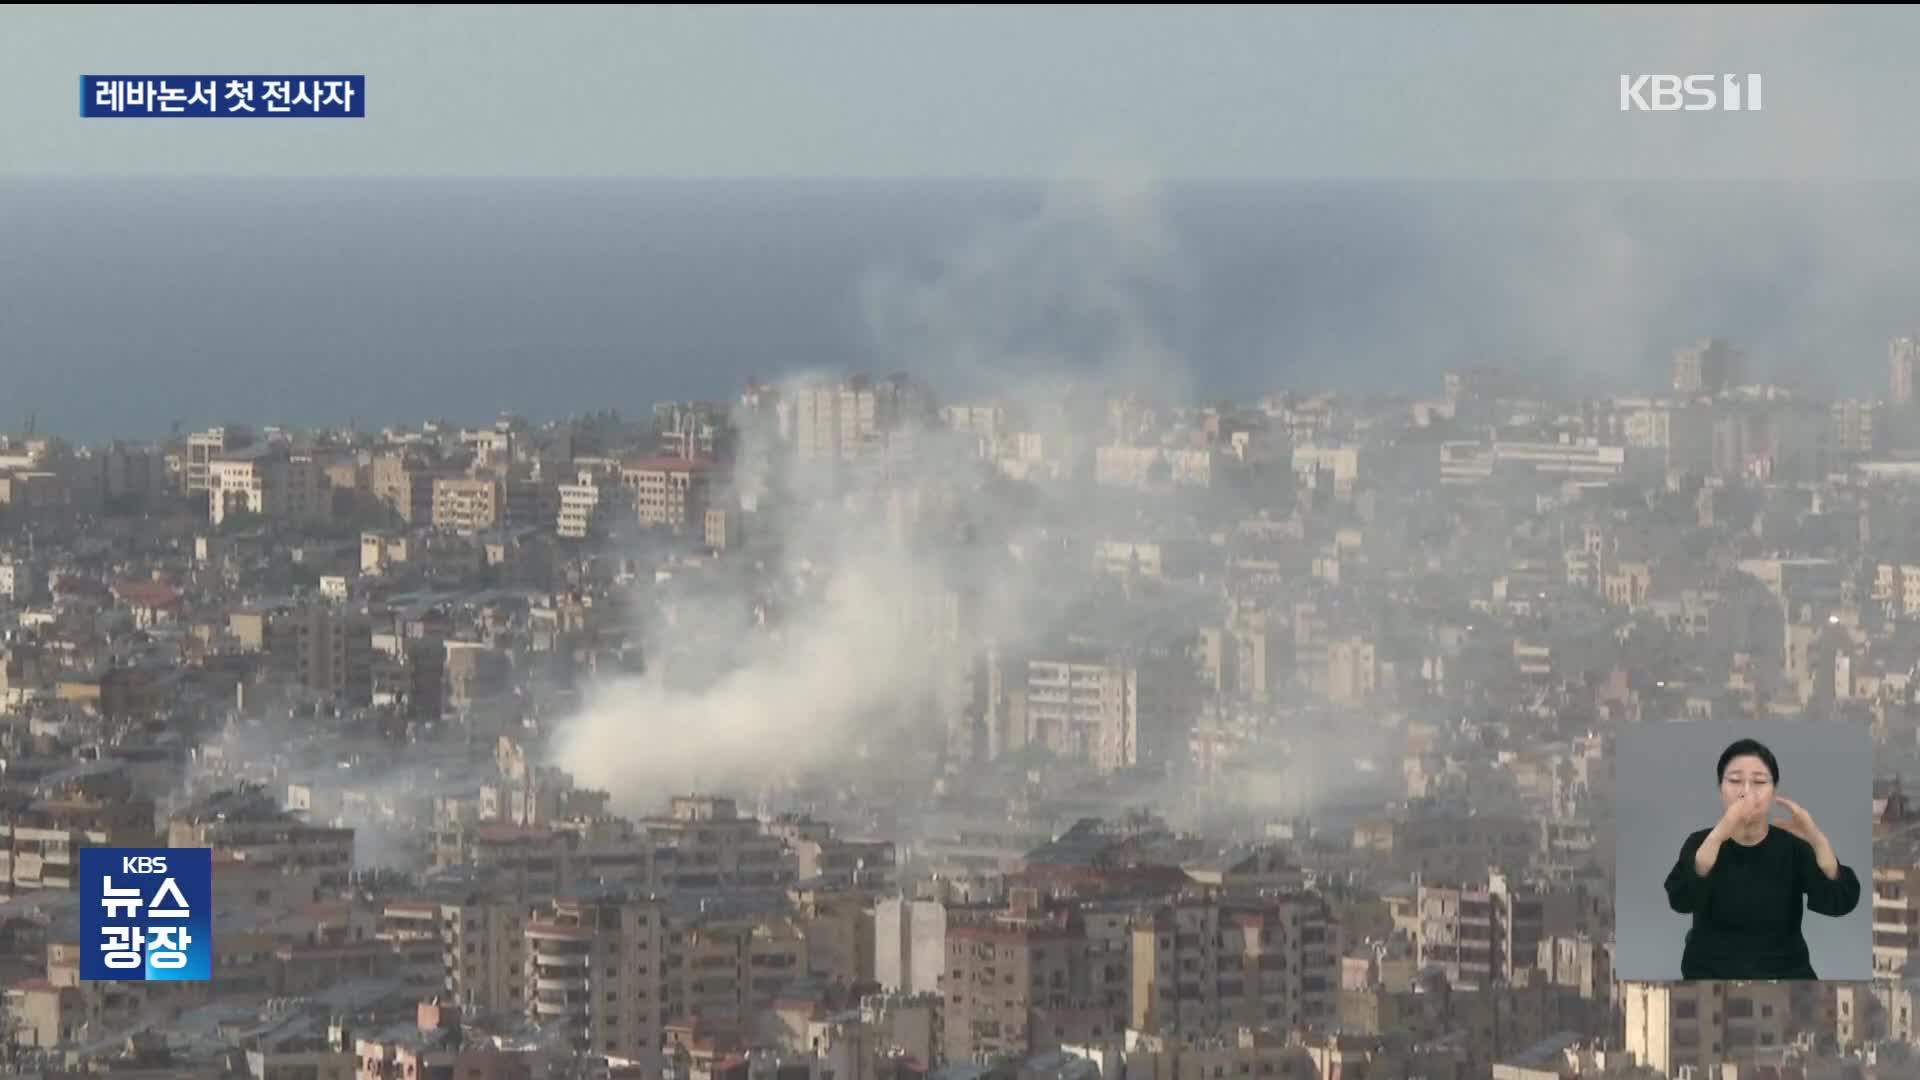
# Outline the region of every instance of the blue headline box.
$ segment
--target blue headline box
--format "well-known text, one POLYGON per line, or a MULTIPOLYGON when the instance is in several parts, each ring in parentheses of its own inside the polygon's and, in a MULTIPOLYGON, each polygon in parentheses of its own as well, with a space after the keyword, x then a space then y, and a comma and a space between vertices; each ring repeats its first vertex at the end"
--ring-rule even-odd
POLYGON ((81 75, 81 115, 86 118, 191 117, 365 118, 365 76, 356 75, 81 75))
POLYGON ((211 850, 207 848, 129 848, 95 847, 80 850, 81 937, 80 977, 82 981, 208 981, 212 975, 212 907, 211 850))

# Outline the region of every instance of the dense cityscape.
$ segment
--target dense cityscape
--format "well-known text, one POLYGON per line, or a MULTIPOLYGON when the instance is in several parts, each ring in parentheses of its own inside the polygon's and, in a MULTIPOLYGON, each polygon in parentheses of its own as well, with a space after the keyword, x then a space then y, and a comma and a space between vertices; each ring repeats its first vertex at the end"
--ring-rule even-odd
POLYGON ((1914 338, 1891 342, 1884 399, 1831 401, 1752 382, 1739 345, 1714 339, 1676 350, 1671 386, 1645 396, 1580 399, 1511 370, 1459 370, 1417 400, 1288 393, 1201 408, 1143 389, 1043 382, 960 403, 909 377, 822 375, 747 386, 733 402, 659 404, 642 420, 605 410, 538 426, 518 417, 367 432, 227 424, 148 444, 75 445, 29 428, 1 446, 0 883, 13 1071, 290 1080, 623 1076, 693 1080, 1431 1078, 1904 1076, 1920 1071, 1908 962, 1920 954, 1920 835, 1900 786, 1920 751, 1920 422, 1914 338), (1614 977, 1614 744, 1634 724, 1767 718, 1845 726, 1873 737, 1872 982, 1633 983, 1614 977), (207 982, 81 982, 76 852, 96 846, 213 848, 213 978, 207 982))

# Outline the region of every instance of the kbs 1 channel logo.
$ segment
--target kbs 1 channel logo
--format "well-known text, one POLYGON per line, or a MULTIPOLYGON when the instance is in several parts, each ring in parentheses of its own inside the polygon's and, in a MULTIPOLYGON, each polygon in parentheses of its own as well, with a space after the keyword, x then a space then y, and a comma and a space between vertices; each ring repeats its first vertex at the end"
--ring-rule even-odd
POLYGON ((1759 73, 1743 75, 1671 74, 1619 75, 1619 107, 1621 112, 1640 111, 1663 112, 1684 111, 1761 112, 1763 100, 1763 80, 1759 73))
POLYGON ((208 981, 211 975, 211 848, 121 848, 99 847, 80 850, 81 898, 80 980, 85 981, 208 981))

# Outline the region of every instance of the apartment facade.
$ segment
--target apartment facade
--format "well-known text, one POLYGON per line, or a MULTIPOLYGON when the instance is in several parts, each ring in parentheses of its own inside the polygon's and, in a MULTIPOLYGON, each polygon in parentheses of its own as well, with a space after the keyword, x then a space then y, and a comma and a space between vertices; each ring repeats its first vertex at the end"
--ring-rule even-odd
POLYGON ((942 982, 945 1052, 948 1063, 988 1061, 1008 1054, 1023 1056, 1049 1048, 1045 1027, 1037 1013, 1046 1008, 1066 1008, 1070 1003, 1075 950, 1084 940, 1062 921, 1053 919, 1011 920, 949 922, 946 937, 946 969, 942 982))
POLYGON ((467 535, 496 528, 504 524, 506 507, 503 482, 493 478, 441 477, 432 481, 433 502, 431 515, 433 527, 467 535))
POLYGON ((709 462, 669 458, 655 458, 632 461, 624 464, 621 471, 621 483, 630 493, 637 512, 637 520, 641 526, 658 526, 681 530, 692 528, 704 530, 712 485, 712 466, 709 462))
POLYGON ((208 510, 210 523, 221 526, 231 515, 244 511, 281 524, 306 525, 325 522, 332 517, 331 494, 322 465, 307 455, 288 455, 283 449, 262 445, 212 459, 208 464, 208 510))
POLYGON ((1657 983, 1629 982, 1621 984, 1625 1022, 1625 1050, 1635 1063, 1672 1077, 1685 1065, 1701 1072, 1720 1062, 1770 1054, 1787 1046, 1792 1019, 1789 983, 1695 982, 1657 983))
POLYGON ((527 1014, 538 1023, 561 1027, 574 1047, 584 1052, 638 1058, 658 1049, 668 1016, 664 990, 669 938, 664 903, 635 895, 608 894, 590 897, 559 899, 527 921, 525 932, 527 1014))
POLYGON ((1260 903, 1206 900, 1168 905, 1134 928, 1132 936, 1130 1018, 1133 1028, 1169 1036, 1205 1038, 1242 1027, 1297 1026, 1331 1023, 1339 1014, 1339 932, 1323 899, 1307 893, 1260 903))

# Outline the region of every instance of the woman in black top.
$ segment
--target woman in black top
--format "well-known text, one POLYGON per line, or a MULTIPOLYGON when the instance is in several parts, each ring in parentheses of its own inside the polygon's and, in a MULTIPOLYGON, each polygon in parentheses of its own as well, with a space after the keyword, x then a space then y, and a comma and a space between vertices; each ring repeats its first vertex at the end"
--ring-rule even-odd
POLYGON ((1682 957, 1682 979, 1816 979, 1801 926, 1804 910, 1836 918, 1850 914, 1860 901, 1861 885, 1854 871, 1839 862, 1826 838, 1803 807, 1775 793, 1780 776, 1775 756, 1759 742, 1746 738, 1731 744, 1721 756, 1717 774, 1725 812, 1715 827, 1690 834, 1664 884, 1673 911, 1694 916, 1682 957), (1784 825, 1770 825, 1769 816, 1776 803, 1792 816, 1784 825))

